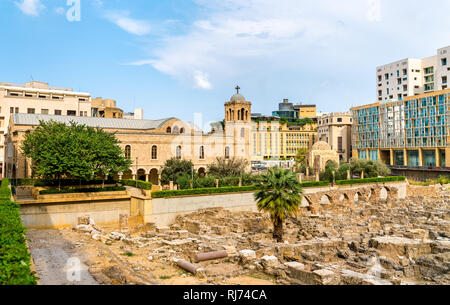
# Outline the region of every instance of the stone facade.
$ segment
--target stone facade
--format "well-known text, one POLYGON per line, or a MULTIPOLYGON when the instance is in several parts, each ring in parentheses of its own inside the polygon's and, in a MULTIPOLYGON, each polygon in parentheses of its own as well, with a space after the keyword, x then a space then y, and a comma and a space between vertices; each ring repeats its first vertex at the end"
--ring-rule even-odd
POLYGON ((332 150, 329 144, 325 142, 320 141, 315 143, 309 151, 307 157, 309 167, 313 169, 315 173, 320 172, 325 170, 326 165, 328 161, 333 161, 339 164, 339 157, 336 151, 332 150))
MULTIPOLYGON (((231 158, 235 156, 244 158, 250 161, 250 151, 249 142, 251 121, 250 117, 251 109, 251 102, 238 100, 242 99, 235 95, 225 104, 226 116, 224 128, 219 128, 207 134, 204 133, 192 124, 175 118, 170 118, 157 121, 71 117, 73 121, 90 126, 103 128, 107 132, 114 133, 119 140, 126 156, 132 160, 132 165, 128 172, 123 173, 117 178, 146 180, 158 185, 162 167, 167 160, 174 157, 191 160, 194 164, 195 170, 199 173, 206 173, 207 165, 211 163, 218 157, 231 158)), ((7 148, 5 153, 6 167, 5 175, 10 178, 19 177, 17 178, 31 177, 31 160, 25 159, 20 150, 25 134, 38 126, 40 120, 47 121, 51 120, 67 122, 67 118, 56 116, 42 116, 31 114, 14 114, 11 119, 6 137, 7 148)))

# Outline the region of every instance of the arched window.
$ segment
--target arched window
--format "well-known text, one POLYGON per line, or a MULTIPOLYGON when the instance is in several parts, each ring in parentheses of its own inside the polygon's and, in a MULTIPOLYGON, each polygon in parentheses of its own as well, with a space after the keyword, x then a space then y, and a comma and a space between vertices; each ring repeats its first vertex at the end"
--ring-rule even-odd
POLYGON ((241 128, 241 138, 244 138, 245 136, 245 128, 241 128))
POLYGON ((227 147, 225 147, 225 159, 229 159, 230 157, 230 149, 227 145, 227 147))
POLYGON ((243 107, 241 110, 241 120, 244 120, 244 116, 245 110, 243 107))
POLYGON ((199 160, 200 158, 201 160, 205 159, 205 157, 204 146, 200 146, 199 156, 199 160))
POLYGON ((245 114, 245 119, 247 122, 248 118, 248 111, 246 111, 245 114))
POLYGON ((125 158, 130 159, 131 159, 131 146, 129 145, 128 144, 125 148, 125 158))
POLYGON ((242 111, 238 110, 238 120, 242 119, 241 118, 241 112, 242 111))
POLYGON ((181 159, 182 155, 182 148, 181 146, 177 146, 176 151, 176 157, 177 159, 181 159))
POLYGON ((157 160, 157 159, 158 155, 157 157, 158 152, 157 150, 157 146, 152 146, 151 154, 152 160, 157 160))
POLYGON ((179 132, 179 129, 176 125, 173 129, 173 133, 176 134, 180 133, 179 132))
POLYGON ((180 129, 180 134, 184 134, 185 133, 185 129, 183 128, 180 129))
POLYGON ((171 131, 171 127, 167 127, 166 132, 167 133, 169 133, 170 135, 171 131))

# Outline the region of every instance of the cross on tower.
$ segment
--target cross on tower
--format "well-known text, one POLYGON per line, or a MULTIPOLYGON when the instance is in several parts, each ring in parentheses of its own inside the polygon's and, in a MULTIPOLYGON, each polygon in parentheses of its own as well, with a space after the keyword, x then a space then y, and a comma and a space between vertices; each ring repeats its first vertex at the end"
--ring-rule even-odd
POLYGON ((239 94, 239 90, 241 89, 238 85, 235 89, 237 90, 237 94, 239 94))

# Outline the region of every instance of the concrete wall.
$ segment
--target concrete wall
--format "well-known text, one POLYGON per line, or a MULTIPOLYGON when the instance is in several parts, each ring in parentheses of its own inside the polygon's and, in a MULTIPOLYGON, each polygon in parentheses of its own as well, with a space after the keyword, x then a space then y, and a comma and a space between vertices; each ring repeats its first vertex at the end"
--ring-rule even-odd
POLYGON ((21 204, 21 215, 22 221, 25 227, 32 229, 60 228, 78 225, 78 217, 89 215, 99 225, 119 224, 119 214, 130 214, 130 198, 121 198, 119 199, 102 199, 87 201, 77 201, 74 199, 70 202, 59 202, 28 204, 21 204))
POLYGON ((155 223, 159 226, 166 226, 174 223, 177 216, 191 213, 200 209, 220 207, 234 211, 257 211, 253 195, 255 193, 236 193, 232 194, 209 195, 201 196, 176 197, 153 199, 150 205, 147 205, 144 215, 144 222, 149 223, 155 223))

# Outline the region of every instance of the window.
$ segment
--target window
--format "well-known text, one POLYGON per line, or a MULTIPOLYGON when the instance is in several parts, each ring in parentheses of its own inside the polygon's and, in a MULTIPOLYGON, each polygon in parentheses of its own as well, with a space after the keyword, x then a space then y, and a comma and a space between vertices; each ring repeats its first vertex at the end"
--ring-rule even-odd
POLYGON ((443 76, 442 78, 442 82, 443 84, 447 84, 447 76, 443 76))
POLYGON ((241 138, 244 138, 245 136, 245 128, 241 128, 241 138))
POLYGON ((131 159, 131 146, 129 145, 128 144, 125 148, 125 158, 130 159, 131 159))
POLYGON ((67 116, 76 116, 76 111, 70 110, 67 111, 67 116))
POLYGON ((182 148, 181 146, 177 146, 176 151, 176 157, 177 159, 181 159, 182 155, 182 148))
POLYGON ((47 109, 41 109, 41 114, 46 115, 50 114, 49 113, 49 110, 47 109))
POLYGON ((171 127, 167 127, 166 132, 166 133, 170 134, 171 132, 171 127))
POLYGON ((80 103, 81 102, 85 102, 87 100, 84 98, 79 98, 80 103))
POLYGON ((10 113, 13 114, 14 112, 14 107, 10 107, 10 113))
POLYGON ((180 129, 180 134, 184 134, 185 133, 185 129, 183 128, 180 129))
POLYGON ((205 160, 204 146, 200 146, 199 157, 199 159, 203 160, 204 158, 205 160))
POLYGON ((225 159, 230 159, 230 149, 227 145, 227 147, 225 147, 225 159))
POLYGON ((442 58, 441 60, 442 66, 446 66, 447 64, 447 58, 442 58))
POLYGON ((48 97, 44 95, 39 95, 38 97, 42 99, 46 99, 48 97))
POLYGON ((173 129, 173 133, 176 134, 180 133, 179 132, 179 129, 176 125, 173 129))
POLYGON ((152 155, 152 160, 157 160, 157 146, 152 146, 151 157, 152 155))
POLYGON ((28 108, 27 111, 28 114, 35 114, 35 109, 33 108, 28 108))
POLYGON ((342 118, 338 118, 337 121, 338 123, 342 123, 343 119, 342 121, 342 118))
POLYGON ((55 110, 54 113, 56 115, 62 115, 62 111, 60 110, 55 110))
POLYGON ((338 137, 338 152, 342 152, 343 150, 343 139, 342 137, 338 137))
POLYGON ((386 73, 385 76, 385 80, 389 80, 389 74, 386 73))
POLYGON ((382 76, 380 75, 378 75, 378 81, 381 82, 382 80, 382 76))
POLYGON ((91 112, 92 117, 98 117, 98 108, 93 108, 92 107, 91 112))

